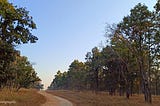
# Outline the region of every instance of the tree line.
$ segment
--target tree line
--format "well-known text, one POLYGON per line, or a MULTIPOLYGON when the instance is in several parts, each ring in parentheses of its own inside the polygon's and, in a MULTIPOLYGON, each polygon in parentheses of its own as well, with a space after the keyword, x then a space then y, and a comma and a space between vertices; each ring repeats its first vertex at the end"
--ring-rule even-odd
POLYGON ((36 36, 32 35, 31 31, 32 29, 36 29, 36 25, 33 20, 31 16, 29 16, 29 12, 24 8, 18 8, 17 6, 13 6, 13 4, 8 2, 8 0, 0 0, 0 89, 7 88, 11 89, 12 88, 18 90, 23 87, 26 88, 30 87, 34 87, 35 85, 39 84, 40 79, 37 75, 32 65, 25 56, 21 56, 20 51, 16 50, 16 47, 21 44, 28 43, 35 43, 38 39, 36 36))
POLYGON ((139 94, 144 93, 144 98, 146 102, 151 103, 152 101, 152 94, 156 95, 160 95, 160 0, 158 0, 155 6, 153 11, 148 10, 148 7, 144 4, 138 3, 134 8, 130 10, 130 14, 124 17, 122 21, 117 24, 107 25, 106 30, 106 37, 108 44, 102 48, 94 47, 91 52, 86 53, 85 62, 81 62, 77 60, 74 60, 69 67, 68 71, 62 72, 59 70, 56 75, 48 89, 59 89, 78 90, 82 90, 103 91, 107 91, 110 95, 114 95, 117 93, 121 96, 125 95, 129 100, 129 97, 136 93, 139 94))

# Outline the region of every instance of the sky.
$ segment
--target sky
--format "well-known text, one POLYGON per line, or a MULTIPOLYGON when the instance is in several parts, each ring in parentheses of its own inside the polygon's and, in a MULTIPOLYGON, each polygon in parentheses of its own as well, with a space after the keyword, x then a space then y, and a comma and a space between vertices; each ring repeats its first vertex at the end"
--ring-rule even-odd
POLYGON ((40 39, 36 43, 32 44, 26 44, 17 46, 17 49, 20 50, 23 56, 27 56, 30 62, 33 63, 33 66, 41 79, 46 89, 50 85, 57 71, 60 70, 63 72, 68 70, 70 64, 76 59, 80 61, 85 61, 85 56, 87 52, 91 51, 92 48, 96 46, 100 46, 101 42, 105 43, 105 28, 106 24, 118 23, 118 22, 122 21, 123 17, 129 15, 129 10, 139 3, 143 3, 148 6, 150 10, 154 10, 153 9, 154 4, 155 6, 156 0, 8 0, 19 7, 25 7, 30 12, 29 15, 33 17, 33 19, 37 26, 37 29, 31 32, 40 39))

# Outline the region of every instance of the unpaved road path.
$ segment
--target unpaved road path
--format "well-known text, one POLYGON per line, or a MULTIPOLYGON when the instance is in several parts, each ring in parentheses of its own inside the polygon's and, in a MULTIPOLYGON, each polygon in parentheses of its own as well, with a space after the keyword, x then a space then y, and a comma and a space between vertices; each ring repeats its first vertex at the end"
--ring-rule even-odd
POLYGON ((47 93, 44 91, 39 91, 40 94, 46 97, 47 100, 46 103, 41 105, 42 106, 73 106, 73 104, 69 101, 60 97, 52 95, 52 94, 47 93))

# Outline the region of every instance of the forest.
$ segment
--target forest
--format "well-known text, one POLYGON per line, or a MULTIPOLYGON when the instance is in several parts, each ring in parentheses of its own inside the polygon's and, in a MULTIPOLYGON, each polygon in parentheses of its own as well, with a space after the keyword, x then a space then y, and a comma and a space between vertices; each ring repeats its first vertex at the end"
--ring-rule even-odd
POLYGON ((34 43, 39 39, 30 32, 34 29, 36 29, 36 25, 33 20, 31 16, 29 16, 29 12, 24 8, 19 8, 11 3, 8 2, 8 0, 0 0, 0 91, 4 88, 6 88, 17 91, 21 88, 25 88, 36 87, 38 88, 43 86, 39 83, 41 80, 38 76, 31 63, 26 56, 21 56, 20 51, 16 50, 17 46, 22 45, 20 44, 34 43))
POLYGON ((144 100, 149 103, 153 102, 152 101, 152 95, 160 95, 160 0, 158 0, 154 7, 154 11, 150 11, 146 5, 139 3, 135 7, 131 9, 129 15, 125 16, 119 24, 106 25, 106 29, 105 36, 107 43, 104 47, 94 47, 91 51, 86 53, 85 62, 82 62, 78 60, 74 60, 69 66, 69 70, 64 72, 59 69, 48 89, 55 90, 79 90, 77 91, 87 90, 95 92, 104 91, 109 92, 109 95, 114 95, 118 94, 120 96, 125 96, 129 99, 133 94, 144 94, 144 100))

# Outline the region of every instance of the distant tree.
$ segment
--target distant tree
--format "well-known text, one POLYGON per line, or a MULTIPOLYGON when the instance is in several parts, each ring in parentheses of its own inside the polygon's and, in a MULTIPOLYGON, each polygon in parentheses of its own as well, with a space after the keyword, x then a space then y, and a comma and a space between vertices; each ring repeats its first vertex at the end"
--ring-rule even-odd
POLYGON ((63 73, 59 70, 58 70, 55 76, 55 77, 52 82, 48 88, 49 89, 69 89, 70 87, 69 77, 67 72, 63 72, 63 73))
POLYGON ((79 62, 78 60, 74 60, 69 67, 69 71, 68 72, 70 85, 71 89, 75 89, 80 90, 80 89, 84 88, 85 73, 85 66, 83 62, 79 62))
POLYGON ((37 89, 40 90, 44 89, 44 84, 41 84, 41 82, 38 82, 32 87, 37 89))
POLYGON ((49 85, 48 89, 63 89, 78 90, 82 90, 86 88, 86 68, 84 63, 82 62, 77 61, 79 60, 74 60, 69 67, 69 68, 68 72, 63 72, 63 73, 59 70, 55 76, 55 77, 52 82, 50 86, 49 85))

